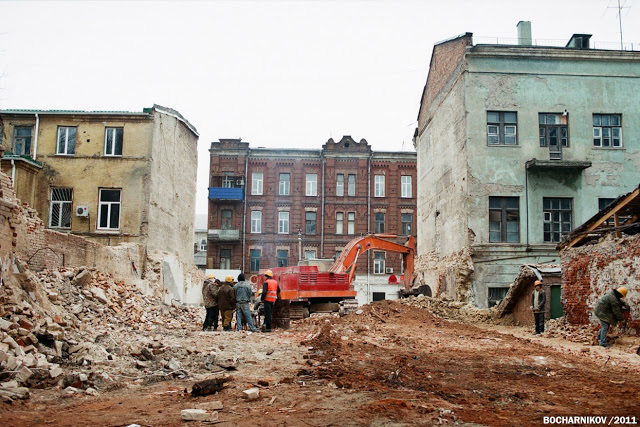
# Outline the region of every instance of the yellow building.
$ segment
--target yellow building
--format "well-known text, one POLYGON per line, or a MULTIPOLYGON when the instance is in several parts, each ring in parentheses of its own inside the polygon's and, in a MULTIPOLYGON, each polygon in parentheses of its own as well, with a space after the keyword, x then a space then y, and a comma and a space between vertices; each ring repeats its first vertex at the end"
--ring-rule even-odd
POLYGON ((82 236, 106 245, 116 245, 122 242, 142 243, 148 252, 164 251, 176 256, 180 263, 193 265, 193 221, 195 209, 198 134, 196 129, 175 110, 155 105, 140 112, 9 110, 0 110, 3 156, 2 171, 12 177, 18 198, 32 205, 49 228, 82 236))

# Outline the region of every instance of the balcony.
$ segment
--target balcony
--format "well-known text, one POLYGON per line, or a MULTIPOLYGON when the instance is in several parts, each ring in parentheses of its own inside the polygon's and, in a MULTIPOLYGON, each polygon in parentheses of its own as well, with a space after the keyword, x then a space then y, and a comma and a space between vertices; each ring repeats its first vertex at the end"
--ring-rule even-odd
POLYGON ((236 241, 240 240, 240 230, 234 229, 208 229, 208 239, 215 241, 236 241))
POLYGON ((236 188, 214 187, 209 187, 209 200, 219 200, 242 201, 244 196, 243 188, 236 188))

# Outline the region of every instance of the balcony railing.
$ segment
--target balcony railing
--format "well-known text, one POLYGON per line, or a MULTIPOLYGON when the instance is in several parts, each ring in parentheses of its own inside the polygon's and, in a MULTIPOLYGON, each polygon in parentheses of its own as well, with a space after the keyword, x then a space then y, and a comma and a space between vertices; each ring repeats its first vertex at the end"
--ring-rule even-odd
POLYGON ((210 240, 227 241, 235 241, 240 240, 240 230, 234 229, 208 229, 208 237, 210 240))
POLYGON ((243 188, 237 188, 215 187, 209 187, 209 200, 243 200, 243 188))

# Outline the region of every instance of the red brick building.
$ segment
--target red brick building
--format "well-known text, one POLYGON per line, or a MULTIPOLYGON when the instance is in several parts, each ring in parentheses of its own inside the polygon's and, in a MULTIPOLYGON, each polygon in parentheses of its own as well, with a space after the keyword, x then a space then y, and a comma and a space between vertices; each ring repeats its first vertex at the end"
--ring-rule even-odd
MULTIPOLYGON (((398 241, 404 243, 409 234, 416 236, 416 154, 412 152, 374 152, 364 138, 358 142, 345 135, 338 143, 330 139, 319 150, 251 148, 239 139, 221 139, 211 144, 207 260, 207 268, 222 269, 240 269, 246 274, 257 272, 261 268, 297 265, 300 258, 333 258, 354 237, 372 233, 389 233, 399 235, 398 241)), ((392 274, 402 274, 400 254, 368 251, 358 262, 358 275, 371 275, 382 281, 392 274)))

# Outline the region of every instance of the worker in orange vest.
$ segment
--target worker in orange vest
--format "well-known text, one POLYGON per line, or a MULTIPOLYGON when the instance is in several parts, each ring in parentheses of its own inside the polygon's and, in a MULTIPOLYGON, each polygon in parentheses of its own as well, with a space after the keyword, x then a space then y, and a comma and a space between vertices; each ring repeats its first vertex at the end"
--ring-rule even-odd
POLYGON ((271 270, 267 270, 264 275, 267 279, 264 283, 261 298, 264 303, 264 308, 265 316, 264 320, 265 324, 265 332, 272 332, 272 318, 273 308, 276 300, 280 298, 280 288, 278 282, 273 277, 273 273, 271 270))

